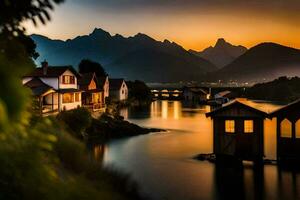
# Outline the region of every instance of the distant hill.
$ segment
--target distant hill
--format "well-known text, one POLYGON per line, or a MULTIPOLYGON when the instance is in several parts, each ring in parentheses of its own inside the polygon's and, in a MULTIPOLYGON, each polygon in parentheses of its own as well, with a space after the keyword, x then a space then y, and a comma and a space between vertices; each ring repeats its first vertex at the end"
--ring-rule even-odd
POLYGON ((247 50, 247 48, 242 46, 235 46, 227 42, 222 38, 219 38, 214 47, 211 46, 200 52, 199 52, 192 50, 188 50, 192 53, 198 56, 208 60, 214 64, 219 68, 221 68, 229 64, 233 61, 238 57, 245 53, 247 50))
POLYGON ((77 37, 66 41, 56 40, 52 40, 46 37, 39 35, 31 35, 32 39, 36 42, 38 51, 40 56, 36 62, 40 62, 45 59, 52 65, 63 65, 70 64, 76 67, 82 59, 87 58, 101 63, 109 74, 114 77, 123 77, 131 80, 140 79, 149 82, 155 82, 197 80, 206 73, 217 69, 214 64, 187 51, 176 43, 172 43, 167 40, 163 42, 157 41, 146 35, 140 33, 132 37, 125 38, 119 34, 112 36, 107 32, 101 29, 95 29, 91 34, 77 37))
POLYGON ((300 98, 300 78, 296 77, 290 78, 285 77, 281 77, 273 81, 265 83, 257 84, 250 88, 246 89, 245 94, 246 97, 253 99, 262 100, 277 101, 286 102, 290 102, 296 100, 300 98))
POLYGON ((210 73, 206 78, 210 80, 231 80, 257 82, 264 82, 275 79, 281 76, 300 76, 300 50, 288 47, 273 43, 262 43, 250 49, 245 53, 236 59, 231 63, 223 68, 214 73, 210 73))

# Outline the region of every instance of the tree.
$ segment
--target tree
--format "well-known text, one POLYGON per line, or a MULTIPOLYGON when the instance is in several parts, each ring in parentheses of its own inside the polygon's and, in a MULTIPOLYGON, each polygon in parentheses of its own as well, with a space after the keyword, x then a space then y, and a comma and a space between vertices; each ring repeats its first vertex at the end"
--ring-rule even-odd
POLYGON ((24 34, 25 28, 20 24, 24 21, 31 20, 36 26, 39 21, 43 24, 50 20, 49 10, 53 10, 55 4, 63 2, 65 0, 21 0, 23 1, 17 0, 4 0, 0 2, 0 11, 1 15, 0 22, 0 32, 6 32, 11 33, 16 36, 24 34))
POLYGON ((5 0, 0 2, 0 74, 1 78, 0 85, 0 106, 6 114, 0 113, 2 115, 6 115, 11 122, 24 120, 24 115, 20 114, 25 111, 26 106, 29 101, 28 96, 20 83, 20 77, 31 70, 35 67, 32 58, 36 58, 38 55, 35 51, 36 46, 33 41, 29 37, 25 35, 25 29, 22 25, 23 21, 30 20, 35 24, 39 22, 45 24, 50 18, 49 11, 53 9, 54 4, 62 2, 63 0, 5 0))
POLYGON ((96 76, 99 77, 107 76, 107 74, 101 64, 90 60, 88 59, 83 59, 80 63, 78 69, 79 67, 79 73, 83 74, 88 73, 94 73, 92 72, 96 73, 96 76))
POLYGON ((148 102, 151 101, 152 97, 152 94, 150 89, 144 82, 137 80, 133 81, 135 82, 130 82, 132 81, 127 82, 128 87, 129 91, 129 98, 135 100, 148 102))

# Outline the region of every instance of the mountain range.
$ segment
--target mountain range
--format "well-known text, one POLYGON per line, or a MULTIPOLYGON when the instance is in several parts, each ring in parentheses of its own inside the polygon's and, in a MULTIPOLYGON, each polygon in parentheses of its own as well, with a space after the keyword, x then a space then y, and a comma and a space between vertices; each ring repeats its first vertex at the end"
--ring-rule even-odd
POLYGON ((237 46, 231 44, 225 41, 225 39, 222 38, 218 39, 214 47, 211 46, 199 52, 192 50, 188 51, 211 62, 220 69, 221 68, 231 63, 232 62, 247 51, 247 48, 241 45, 237 46))
POLYGON ((214 47, 210 47, 201 52, 197 52, 192 50, 187 51, 181 46, 168 40, 158 41, 144 34, 140 33, 131 37, 124 37, 118 34, 113 36, 109 33, 101 29, 95 29, 91 34, 78 37, 64 41, 60 40, 55 40, 39 35, 32 35, 31 37, 37 45, 37 50, 40 56, 36 62, 38 63, 46 59, 52 65, 72 65, 76 68, 82 59, 90 59, 101 63, 109 74, 113 77, 122 77, 131 80, 139 79, 148 82, 167 82, 190 81, 211 81, 222 80, 226 81, 235 80, 241 82, 262 82, 272 80, 281 76, 300 76, 300 50, 273 43, 261 43, 247 50, 245 47, 232 45, 223 39, 218 39, 214 47))
POLYGON ((114 77, 123 77, 130 80, 139 79, 149 82, 159 82, 195 80, 207 73, 217 69, 215 65, 210 62, 187 51, 179 45, 173 42, 166 40, 162 42, 156 40, 144 34, 140 33, 132 37, 125 38, 119 34, 112 36, 107 32, 101 29, 95 29, 91 34, 64 41, 58 40, 52 40, 46 37, 39 35, 32 35, 31 37, 37 45, 37 50, 40 55, 37 61, 38 63, 46 59, 52 65, 63 65, 70 64, 76 67, 82 59, 90 59, 101 63, 109 74, 114 77))
POLYGON ((226 81, 233 80, 240 82, 242 81, 257 82, 263 82, 272 80, 277 78, 281 76, 288 76, 292 77, 296 76, 300 76, 300 50, 284 46, 274 43, 262 43, 251 48, 245 53, 233 61, 233 62, 219 70, 213 73, 207 74, 205 78, 208 80, 222 80, 226 81))

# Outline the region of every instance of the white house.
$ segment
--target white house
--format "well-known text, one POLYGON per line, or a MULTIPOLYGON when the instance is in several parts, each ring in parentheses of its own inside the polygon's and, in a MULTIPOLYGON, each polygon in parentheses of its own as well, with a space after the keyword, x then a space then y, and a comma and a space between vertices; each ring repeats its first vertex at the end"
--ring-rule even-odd
POLYGON ((109 89, 110 93, 109 94, 112 100, 117 101, 124 101, 128 99, 128 88, 126 83, 124 79, 109 79, 109 89))
POLYGON ((42 63, 42 67, 37 68, 31 73, 23 77, 22 81, 24 85, 28 87, 32 90, 33 94, 37 99, 39 104, 39 108, 41 113, 45 113, 73 109, 82 106, 81 97, 81 91, 78 86, 78 81, 77 81, 80 76, 71 66, 48 66, 48 63, 46 61, 42 63))
POLYGON ((109 80, 108 76, 104 76, 106 77, 97 77, 98 81, 98 87, 103 89, 104 93, 104 98, 110 97, 109 96, 109 89, 110 91, 109 86, 109 80))

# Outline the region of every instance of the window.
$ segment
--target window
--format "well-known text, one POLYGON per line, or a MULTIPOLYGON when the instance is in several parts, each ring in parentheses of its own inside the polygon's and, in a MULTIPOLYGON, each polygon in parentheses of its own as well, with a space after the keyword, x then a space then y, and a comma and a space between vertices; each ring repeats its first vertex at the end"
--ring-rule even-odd
POLYGON ((75 102, 79 102, 80 100, 80 93, 75 93, 75 102))
POLYGON ((63 103, 73 103, 74 101, 74 93, 67 93, 63 94, 63 103))
POLYGON ((62 78, 62 83, 65 84, 75 84, 75 77, 73 76, 68 75, 64 75, 62 78))
POLYGON ((225 120, 225 132, 228 133, 235 133, 235 121, 233 120, 225 120))
POLYGON ((295 127, 296 131, 295 129, 296 132, 296 138, 299 138, 300 140, 300 119, 296 122, 295 127))
POLYGON ((244 133, 253 133, 254 128, 253 123, 254 125, 253 120, 245 120, 244 123, 244 133))
POLYGON ((92 95, 93 103, 99 103, 100 102, 101 94, 102 93, 95 93, 92 95))
POLYGON ((291 122, 287 119, 285 119, 281 122, 280 127, 281 137, 288 138, 292 138, 292 126, 291 122))

